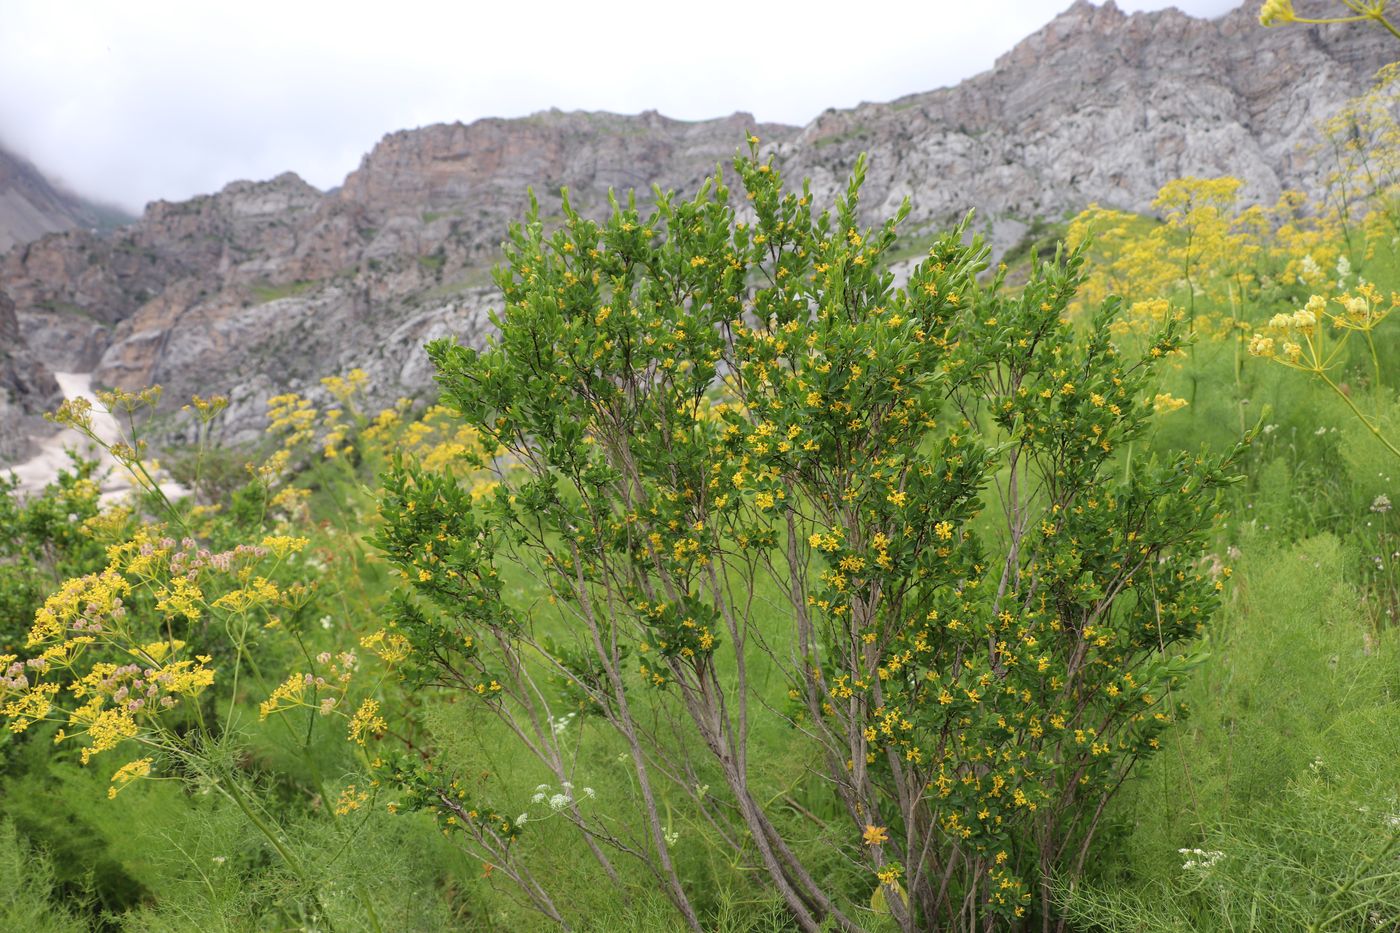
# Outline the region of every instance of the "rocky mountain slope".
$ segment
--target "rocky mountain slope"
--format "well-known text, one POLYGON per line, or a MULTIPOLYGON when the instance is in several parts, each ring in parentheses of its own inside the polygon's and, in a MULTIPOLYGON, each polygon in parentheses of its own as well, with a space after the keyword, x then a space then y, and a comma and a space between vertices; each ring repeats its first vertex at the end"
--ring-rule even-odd
POLYGON ((127 223, 134 219, 116 209, 96 205, 57 189, 27 160, 0 147, 0 253, 16 245, 34 240, 48 233, 81 228, 109 228, 127 223))
POLYGON ((488 274, 508 222, 521 216, 532 185, 546 214, 557 211, 557 189, 565 184, 583 211, 601 212, 609 189, 668 187, 684 192, 735 152, 750 129, 762 136, 791 177, 810 176, 821 198, 835 194, 860 151, 871 153, 864 206, 873 220, 912 197, 911 231, 939 226, 973 208, 999 249, 1014 244, 1035 218, 1058 218, 1093 201, 1143 211, 1162 182, 1183 175, 1235 174, 1246 180, 1246 196, 1267 201, 1287 187, 1312 186, 1318 169, 1299 149, 1318 121, 1366 86, 1372 73, 1391 58, 1393 39, 1359 29, 1260 29, 1251 9, 1204 21, 1173 11, 1132 15, 1080 1, 998 60, 995 68, 951 88, 822 115, 805 127, 759 126, 746 114, 692 124, 646 114, 543 113, 521 119, 434 126, 387 135, 335 192, 323 193, 290 174, 179 203, 152 203, 138 223, 110 235, 72 230, 17 247, 0 259, 0 288, 12 299, 31 354, 56 370, 95 371, 96 383, 136 388, 159 381, 173 401, 195 392, 232 394, 229 425, 235 437, 258 431, 266 398, 287 388, 314 391, 320 376, 361 366, 371 373, 376 403, 431 390, 422 342, 445 333, 479 341, 495 296, 488 274))
POLYGON ((1400 47, 1382 31, 1349 27, 1264 29, 1252 2, 1217 20, 1196 19, 1173 9, 1127 16, 1110 1, 1099 7, 1078 0, 1064 13, 997 60, 993 69, 949 88, 843 111, 827 110, 781 150, 788 171, 813 178, 814 186, 834 192, 859 151, 872 152, 865 198, 879 216, 892 212, 906 195, 913 200, 912 223, 942 223, 975 206, 1000 246, 1015 242, 1031 218, 1056 217, 1094 202, 1145 213, 1161 184, 1175 177, 1232 175, 1243 179, 1245 199, 1270 203, 1285 188, 1313 189, 1322 172, 1306 150, 1317 142, 1316 124, 1366 87, 1377 68, 1396 58, 1400 47))

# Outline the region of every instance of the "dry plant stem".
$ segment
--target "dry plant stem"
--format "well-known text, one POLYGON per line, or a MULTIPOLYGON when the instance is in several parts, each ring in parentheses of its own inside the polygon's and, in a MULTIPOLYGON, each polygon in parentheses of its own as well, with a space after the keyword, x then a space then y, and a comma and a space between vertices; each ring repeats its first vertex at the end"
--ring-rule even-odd
MULTIPOLYGON (((558 744, 552 740, 552 730, 538 718, 528 697, 512 694, 530 713, 528 720, 530 733, 504 704, 493 704, 491 708, 497 718, 511 730, 531 754, 548 767, 560 782, 570 781, 570 774, 564 764, 558 744)), ((592 855, 615 884, 620 884, 620 879, 611 861, 597 844, 597 838, 603 838, 620 850, 643 858, 638 852, 610 834, 599 834, 585 819, 575 799, 570 805, 571 820, 581 831, 592 855)), ((502 634, 496 632, 503 657, 515 659, 515 663, 511 664, 511 676, 537 693, 538 689, 502 634)), ((543 649, 531 642, 527 642, 544 656, 543 649)))
MULTIPOLYGON (((747 746, 749 729, 747 664, 744 651, 746 628, 734 617, 712 560, 709 567, 711 593, 725 620, 734 648, 737 668, 738 734, 736 739, 732 727, 723 731, 728 735, 727 747, 719 748, 720 735, 714 734, 714 741, 732 791, 736 794, 751 830, 756 830, 767 838, 768 844, 787 866, 795 881, 805 892, 804 899, 825 916, 833 916, 845 929, 850 922, 813 880, 753 797, 748 783, 747 746)), ((722 706, 723 692, 710 667, 706 681, 710 687, 706 696, 715 701, 706 712, 717 723, 729 723, 722 706)))
MULTIPOLYGON (((804 697, 812 720, 821 731, 820 739, 826 747, 832 773, 842 773, 837 767, 845 750, 853 766, 849 784, 837 784, 855 825, 861 825, 861 813, 875 814, 874 795, 867 779, 865 738, 860 727, 866 713, 864 700, 854 696, 849 699, 844 719, 846 726, 844 738, 832 731, 821 709, 822 697, 826 696, 826 688, 819 674, 818 651, 807 610, 803 582, 806 570, 797 550, 798 533, 791 513, 788 519, 787 571, 787 594, 798 621, 799 644, 803 657, 799 662, 808 673, 804 683, 804 697)), ((892 913, 902 929, 911 929, 912 920, 900 897, 891 895, 888 899, 892 913)), ((868 661, 852 636, 847 639, 848 669, 856 669, 856 659, 868 661)), ((891 759, 897 775, 901 769, 897 759, 891 759)), ((843 523, 848 524, 851 517, 847 514, 843 523)))
MULTIPOLYGON (((483 832, 478 829, 474 833, 476 840, 497 861, 490 863, 497 869, 501 870, 529 898, 535 909, 542 913, 566 930, 571 928, 545 890, 524 867, 514 868, 514 860, 510 857, 509 844, 493 832, 483 832)), ((439 803, 454 814, 464 827, 476 826, 475 822, 462 808, 459 803, 446 795, 439 795, 439 803)), ((467 853, 484 862, 477 854, 467 853)))
POLYGON ((615 641, 611 650, 605 647, 598 620, 594 612, 591 592, 583 577, 583 563, 576 545, 570 545, 576 571, 574 579, 576 593, 598 658, 610 663, 605 664, 618 714, 618 724, 627 743, 639 785, 657 859, 666 876, 665 887, 671 900, 693 930, 702 931, 698 917, 677 876, 665 840, 665 831, 651 784, 645 756, 639 743, 632 713, 619 670, 620 658, 615 641))
MULTIPOLYGON (((489 704, 490 708, 497 718, 511 730, 531 754, 548 767, 561 782, 570 779, 559 747, 548 724, 540 720, 535 700, 544 707, 545 717, 549 716, 547 703, 505 631, 493 630, 500 655, 506 663, 511 675, 507 679, 521 687, 519 693, 510 693, 526 711, 529 731, 505 704, 489 704)), ((616 883, 619 878, 615 868, 596 842, 600 837, 618 849, 639 859, 649 869, 653 868, 644 854, 613 835, 599 832, 585 821, 576 801, 570 807, 572 822, 579 827, 590 851, 608 876, 616 883)), ((541 645, 526 637, 523 641, 564 675, 568 674, 541 645)), ((607 698, 587 691, 601 709, 607 710, 607 698)), ((470 689, 471 679, 459 676, 460 685, 470 689)), ((658 873, 658 880, 665 884, 668 880, 658 873)), ((616 726, 616 719, 610 714, 606 715, 616 726)), ((477 674, 484 674, 484 669, 478 669, 477 674)))
MULTIPOLYGON (((571 774, 566 767, 552 725, 553 718, 546 699, 517 652, 498 634, 498 641, 511 678, 523 688, 516 698, 526 710, 529 723, 535 735, 535 742, 530 741, 513 715, 502 709, 500 717, 540 761, 545 764, 561 783, 570 781, 571 774), (543 710, 544 720, 540 718, 539 709, 543 710)), ((582 830, 585 842, 595 859, 615 885, 620 885, 620 878, 611 862, 597 844, 592 832, 588 830, 577 801, 571 796, 570 812, 576 825, 582 830)))
MULTIPOLYGON (((747 623, 737 620, 725 595, 726 590, 712 560, 708 573, 709 595, 724 619, 736 660, 738 723, 736 727, 725 710, 723 688, 715 681, 712 667, 696 674, 696 683, 690 687, 679 664, 672 665, 692 720, 717 759, 764 866, 803 929, 818 930, 820 917, 831 916, 842 929, 858 929, 818 886, 751 795, 747 774, 748 698, 747 665, 744 651, 747 623)), ((631 488, 641 489, 639 473, 620 437, 605 445, 623 476, 633 478, 624 501, 631 498, 631 488)), ((677 598, 684 588, 662 567, 658 555, 653 554, 652 566, 671 600, 677 598)), ((646 591, 650 581, 640 573, 634 579, 646 591)))

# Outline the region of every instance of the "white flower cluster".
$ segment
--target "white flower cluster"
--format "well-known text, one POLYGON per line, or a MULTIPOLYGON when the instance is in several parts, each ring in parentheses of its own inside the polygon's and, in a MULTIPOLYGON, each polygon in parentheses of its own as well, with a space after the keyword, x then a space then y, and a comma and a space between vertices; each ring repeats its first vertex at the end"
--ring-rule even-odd
POLYGON ((1306 285, 1310 284, 1322 275, 1322 271, 1314 258, 1311 254, 1306 254, 1301 261, 1301 273, 1298 280, 1299 284, 1306 285))
POLYGON ((1182 866, 1185 871, 1195 870, 1202 871, 1207 871, 1214 867, 1219 861, 1225 857, 1225 853, 1217 850, 1205 850, 1197 848, 1182 848, 1178 850, 1180 854, 1187 857, 1182 866))
MULTIPOLYGON (((531 799, 532 804, 548 806, 551 815, 559 812, 579 802, 593 799, 597 796, 593 788, 585 786, 579 789, 575 796, 575 786, 572 782, 564 781, 557 792, 550 784, 541 784, 536 787, 531 799)), ((531 818, 527 812, 516 819, 516 826, 523 825, 531 818)))

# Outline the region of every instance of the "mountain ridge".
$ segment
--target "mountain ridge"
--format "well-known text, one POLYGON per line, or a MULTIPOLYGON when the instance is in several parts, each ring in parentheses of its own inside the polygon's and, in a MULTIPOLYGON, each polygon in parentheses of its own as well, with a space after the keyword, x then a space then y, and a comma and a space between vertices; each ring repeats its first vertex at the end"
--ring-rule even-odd
POLYGON ((605 210, 608 190, 692 189, 756 130, 790 178, 810 177, 819 203, 840 191, 858 152, 871 152, 863 208, 868 218, 887 215, 909 196, 913 234, 947 223, 973 207, 998 250, 1014 244, 1037 218, 1057 218, 1092 201, 1141 212, 1164 181, 1183 175, 1238 174, 1250 200, 1269 201, 1285 187, 1314 187, 1321 169, 1297 152, 1317 121, 1365 88, 1374 70, 1389 59, 1390 39, 1364 30, 1333 28, 1262 30, 1246 9, 1205 21, 1170 10, 1132 14, 1080 0, 1002 56, 993 68, 956 85, 822 114, 803 127, 761 124, 745 113, 701 121, 679 121, 651 111, 636 115, 550 110, 526 117, 433 125, 385 134, 337 189, 321 192, 290 172, 262 182, 235 181, 213 194, 178 202, 153 201, 137 223, 109 235, 80 230, 51 234, 0 256, 0 287, 12 300, 31 355, 54 369, 94 372, 97 383, 133 388, 160 381, 171 399, 219 391, 231 394, 230 437, 252 437, 260 427, 266 398, 289 389, 317 394, 319 377, 359 365, 371 371, 374 404, 429 391, 433 381, 420 344, 439 335, 480 342, 495 295, 488 274, 508 224, 523 214, 528 186, 540 193, 545 214, 557 212, 557 189, 567 185, 575 207, 592 214, 605 210))
POLYGON ((71 193, 45 176, 32 162, 9 149, 0 140, 0 253, 49 233, 80 228, 109 229, 132 222, 136 219, 121 209, 92 201, 71 193))

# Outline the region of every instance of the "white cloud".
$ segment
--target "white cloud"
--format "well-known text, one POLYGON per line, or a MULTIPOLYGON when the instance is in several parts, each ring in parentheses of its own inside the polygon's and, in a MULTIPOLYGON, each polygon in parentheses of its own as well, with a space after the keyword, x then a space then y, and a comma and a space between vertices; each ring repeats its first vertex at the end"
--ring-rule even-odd
MULTIPOLYGON (((266 178, 290 169, 322 188, 335 186, 383 133, 433 122, 520 115, 551 107, 632 113, 651 108, 681 119, 702 119, 747 109, 763 120, 802 124, 829 106, 844 107, 949 85, 991 66, 996 57, 1064 9, 1069 0, 985 0, 972 4, 938 0, 810 0, 803 4, 730 0, 674 5, 636 0, 501 3, 396 1, 373 4, 254 0, 230 3, 5 0, 0 24, 0 140, 79 192, 137 208, 152 198, 176 199, 211 191, 236 178, 266 178)), ((1195 15, 1219 15, 1239 0, 1180 0, 1175 5, 1195 15)), ((1167 7, 1157 0, 1129 0, 1126 10, 1167 7)))

